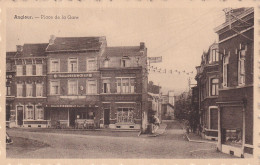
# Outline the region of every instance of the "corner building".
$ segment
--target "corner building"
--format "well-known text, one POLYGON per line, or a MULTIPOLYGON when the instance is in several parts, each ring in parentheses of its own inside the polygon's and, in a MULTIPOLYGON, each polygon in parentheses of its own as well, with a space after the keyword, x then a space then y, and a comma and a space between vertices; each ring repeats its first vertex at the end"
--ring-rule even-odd
POLYGON ((227 12, 226 17, 226 21, 215 29, 215 30, 219 37, 219 50, 221 54, 221 58, 219 70, 220 71, 219 96, 217 100, 218 107, 218 149, 223 152, 243 157, 249 154, 253 154, 254 149, 253 142, 253 89, 254 43, 254 8, 239 8, 227 12))

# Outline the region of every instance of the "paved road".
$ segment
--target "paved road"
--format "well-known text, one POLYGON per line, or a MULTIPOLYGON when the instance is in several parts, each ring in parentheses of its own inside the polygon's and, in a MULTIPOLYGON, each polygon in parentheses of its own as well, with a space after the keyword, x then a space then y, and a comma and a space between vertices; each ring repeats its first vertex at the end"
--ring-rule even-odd
MULTIPOLYGON (((183 135, 183 131, 177 121, 174 121, 165 123, 168 125, 165 133, 157 137, 135 136, 95 136, 75 134, 69 134, 37 132, 21 131, 9 129, 8 132, 12 137, 17 138, 29 139, 35 141, 37 141, 40 145, 39 149, 35 149, 31 150, 26 147, 26 149, 20 148, 19 152, 15 152, 18 148, 17 144, 9 145, 7 147, 7 157, 24 158, 231 158, 231 156, 216 152, 214 144, 188 142, 183 135)), ((127 135, 128 132, 123 132, 121 133, 127 135)))

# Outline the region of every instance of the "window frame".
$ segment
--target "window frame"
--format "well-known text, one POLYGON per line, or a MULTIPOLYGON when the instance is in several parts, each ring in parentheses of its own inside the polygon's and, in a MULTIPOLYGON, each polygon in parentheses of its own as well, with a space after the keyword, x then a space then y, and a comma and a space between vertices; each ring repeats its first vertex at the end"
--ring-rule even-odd
POLYGON ((72 79, 74 80, 70 79, 72 80, 68 80, 68 95, 78 95, 78 80, 72 79), (70 89, 70 85, 72 85, 69 83, 73 83, 71 82, 76 83, 76 85, 75 89, 76 93, 72 92, 74 91, 74 87, 73 89, 70 89))
MULTIPOLYGON (((134 123, 134 112, 135 108, 133 107, 118 107, 117 110, 116 122, 119 123, 134 123), (124 111, 124 109, 127 109, 127 121, 125 122, 123 117, 121 117, 123 119, 120 119, 120 116, 119 117, 120 113, 118 112, 125 112, 124 111), (122 109, 121 111, 118 109, 122 109), (131 117, 129 114, 131 113, 131 117), (130 110, 130 113, 129 112, 130 110)), ((121 116, 125 116, 124 115, 123 113, 122 114, 121 116)))
POLYGON ((106 93, 111 93, 111 78, 103 78, 102 81, 102 93, 106 93), (106 90, 107 88, 106 92, 105 91, 105 86, 104 86, 106 83, 107 85, 106 90), (109 81, 107 83, 103 81, 109 81), (109 85, 108 86, 108 84, 109 84, 109 85))
POLYGON ((74 57, 70 57, 69 59, 68 57, 68 68, 67 68, 69 73, 74 73, 78 72, 78 58, 74 57), (74 71, 75 70, 71 70, 71 66, 72 62, 71 64, 72 61, 76 61, 76 70, 74 71))
POLYGON ((33 84, 31 84, 27 83, 26 86, 26 97, 33 97, 33 84), (31 90, 31 95, 28 95, 29 93, 28 94, 29 90, 28 90, 30 86, 31 90))
POLYGON ((43 84, 41 83, 36 83, 36 97, 43 97, 43 84), (38 95, 39 90, 38 92, 39 88, 38 90, 39 86, 41 86, 41 95, 42 96, 38 95))
POLYGON ((60 59, 50 59, 50 73, 56 73, 60 72, 60 59), (55 69, 58 69, 54 71, 53 68, 53 62, 57 61, 55 62, 57 62, 57 68, 55 69))
POLYGON ((223 85, 221 86, 226 87, 228 87, 228 68, 230 55, 230 51, 229 50, 229 54, 223 57, 223 74, 222 72, 223 76, 223 83, 222 81, 223 85))
POLYGON ((246 66, 245 68, 246 59, 246 50, 239 50, 238 53, 238 86, 243 86, 245 85, 246 71, 245 73, 246 66), (243 58, 241 57, 242 55, 241 56, 242 51, 245 51, 244 53, 245 53, 244 57, 243 58), (243 73, 240 72, 242 72, 241 67, 242 69, 241 65, 243 62, 243 73), (241 84, 241 79, 243 76, 243 81, 241 84))
POLYGON ((134 77, 116 77, 116 93, 127 94, 132 94, 136 93, 136 84, 135 86, 136 82, 136 78, 134 77), (123 79, 127 79, 127 82, 125 82, 129 85, 124 87, 127 87, 125 88, 125 92, 124 93, 123 79), (118 80, 120 80, 120 92, 118 92, 118 86, 119 88, 118 84, 119 84, 118 80), (131 86, 131 79, 134 80, 134 86, 131 86), (133 90, 133 91, 131 90, 132 88, 133 90))
POLYGON ((210 83, 209 81, 209 88, 210 86, 209 90, 210 88, 209 95, 210 96, 218 96, 219 94, 219 79, 215 77, 213 77, 209 79, 210 83), (214 90, 215 88, 215 94, 213 94, 213 85, 215 86, 214 90), (213 80, 218 80, 218 83, 213 83, 213 80))
POLYGON ((16 91, 16 97, 23 97, 23 84, 17 84, 16 87, 17 88, 16 91), (19 87, 21 91, 21 96, 18 95, 19 89, 18 91, 19 87))
POLYGON ((42 105, 35 105, 35 120, 44 120, 44 109, 42 105), (40 114, 39 116, 40 112, 42 112, 42 116, 43 117, 39 118, 40 114), (41 109, 37 107, 41 106, 42 108, 41 109))
POLYGON ((33 110, 35 110, 33 105, 29 104, 27 105, 25 105, 25 120, 34 120, 35 118, 34 119, 35 115, 35 111, 33 110), (31 106, 33 108, 30 110, 28 109, 28 106, 31 106), (30 116, 33 116, 29 118, 28 119, 29 114, 28 116, 29 113, 30 112, 30 116))
POLYGON ((60 95, 60 81, 58 80, 54 80, 50 81, 50 95, 60 95), (54 82, 58 84, 58 93, 53 93, 52 90, 53 88, 52 87, 54 82))
POLYGON ((88 72, 97 71, 97 59, 94 57, 90 58, 87 58, 86 61, 86 71, 88 72), (90 62, 88 61, 95 61, 93 62, 94 64, 94 68, 90 69, 92 68, 89 68, 89 66, 90 62))
POLYGON ((26 67, 26 76, 32 76, 33 74, 33 65, 31 64, 25 65, 26 67), (31 69, 29 69, 30 66, 31 69), (29 72, 28 73, 28 71, 29 71, 29 72), (29 75, 29 73, 30 73, 30 74, 29 75))
POLYGON ((36 75, 39 76, 43 75, 43 65, 41 64, 37 64, 35 65, 36 69, 36 75), (40 75, 39 72, 39 65, 41 69, 40 75))
POLYGON ((23 76, 23 65, 16 65, 16 76, 23 76), (18 70, 22 71, 20 72, 18 72, 18 70), (20 69, 18 69, 19 67, 20 69), (19 73, 21 74, 18 74, 19 73))
POLYGON ((98 88, 97 86, 98 84, 96 79, 88 79, 90 80, 86 80, 86 94, 89 95, 94 95, 98 94, 98 90, 97 92, 98 88), (89 87, 90 83, 88 82, 95 82, 95 92, 94 93, 90 93, 90 88, 89 87))

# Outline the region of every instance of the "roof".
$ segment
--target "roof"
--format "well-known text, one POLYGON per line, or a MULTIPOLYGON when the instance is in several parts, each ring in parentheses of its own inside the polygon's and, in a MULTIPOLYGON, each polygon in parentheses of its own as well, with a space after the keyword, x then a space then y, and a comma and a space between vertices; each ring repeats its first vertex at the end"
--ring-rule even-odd
POLYGON ((13 58, 16 54, 16 52, 6 52, 6 58, 8 59, 9 58, 13 58))
POLYGON ((140 46, 123 46, 121 47, 106 47, 104 54, 104 56, 120 56, 118 57, 123 56, 139 56, 143 54, 140 51, 140 46))
POLYGON ((18 52, 15 57, 36 57, 45 56, 45 50, 48 45, 48 43, 40 43, 38 44, 25 44, 23 45, 23 49, 21 54, 21 56, 18 52))
POLYGON ((102 44, 102 42, 100 42, 100 37, 56 37, 53 44, 49 44, 47 50, 46 48, 47 53, 49 51, 69 51, 86 50, 99 50, 102 44))

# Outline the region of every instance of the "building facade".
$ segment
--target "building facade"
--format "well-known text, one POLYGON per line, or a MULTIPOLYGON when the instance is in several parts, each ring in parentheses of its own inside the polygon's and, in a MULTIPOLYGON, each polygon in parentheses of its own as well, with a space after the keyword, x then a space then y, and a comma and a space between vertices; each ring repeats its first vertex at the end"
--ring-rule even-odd
POLYGON ((14 88, 12 89, 15 94, 10 100, 11 96, 7 95, 7 103, 11 105, 7 107, 8 114, 7 118, 10 118, 10 113, 14 110, 15 125, 25 127, 56 127, 58 124, 60 127, 79 128, 88 125, 97 128, 132 129, 146 129, 147 121, 147 71, 146 67, 147 55, 147 51, 143 42, 140 46, 126 47, 107 47, 106 37, 56 37, 52 35, 48 44, 25 44, 22 46, 17 46, 17 51, 13 57, 7 56, 7 61, 10 65, 14 65, 13 70, 7 70, 7 90, 10 91, 9 75, 17 73, 13 78, 14 88))
POLYGON ((196 66, 197 72, 197 74, 195 78, 197 82, 197 87, 199 91, 198 102, 199 100, 199 107, 200 125, 201 135, 206 139, 213 140, 217 140, 218 136, 218 107, 216 103, 219 93, 219 57, 218 44, 214 43, 209 48, 207 52, 204 52, 201 58, 201 65, 197 67, 196 66))
POLYGON ((253 60, 254 54, 254 8, 240 8, 226 11, 226 22, 215 28, 215 32, 219 35, 219 50, 221 54, 219 72, 220 72, 219 85, 219 96, 217 100, 219 121, 218 124, 218 149, 223 152, 232 154, 243 157, 247 154, 253 154, 253 68, 254 64, 253 60))

